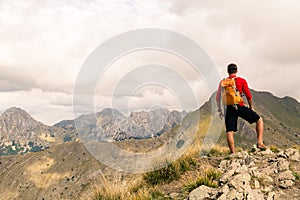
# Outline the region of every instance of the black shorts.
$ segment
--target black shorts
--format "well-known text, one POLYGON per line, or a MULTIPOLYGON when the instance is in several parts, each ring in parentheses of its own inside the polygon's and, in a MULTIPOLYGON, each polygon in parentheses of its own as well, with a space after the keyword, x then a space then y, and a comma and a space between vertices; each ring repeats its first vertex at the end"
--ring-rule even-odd
POLYGON ((244 106, 239 106, 238 104, 237 108, 239 109, 237 109, 233 106, 226 106, 225 121, 226 128, 226 132, 232 131, 236 132, 237 130, 237 125, 238 117, 240 117, 247 121, 251 124, 258 121, 260 118, 260 116, 255 112, 249 108, 244 106))

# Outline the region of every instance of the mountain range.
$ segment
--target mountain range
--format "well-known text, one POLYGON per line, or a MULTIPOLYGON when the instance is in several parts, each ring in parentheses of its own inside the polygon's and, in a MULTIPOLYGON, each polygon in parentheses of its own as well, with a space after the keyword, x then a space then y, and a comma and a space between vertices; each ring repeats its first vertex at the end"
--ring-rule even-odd
MULTIPOLYGON (((168 111, 163 109, 151 112, 140 111, 131 113, 128 117, 113 109, 105 109, 96 114, 88 115, 83 115, 74 120, 64 120, 52 126, 47 126, 35 120, 27 113, 19 108, 11 108, 5 111, 0 117, 0 174, 0 189, 3 199, 30 199, 34 198, 41 199, 74 199, 78 198, 86 199, 93 198, 93 192, 96 185, 112 184, 116 180, 125 187, 133 183, 136 179, 134 175, 128 174, 111 169, 97 161, 86 149, 79 138, 76 129, 75 123, 82 124, 82 128, 86 128, 84 122, 91 118, 95 118, 94 125, 86 129, 88 135, 100 140, 111 141, 120 147, 129 151, 140 152, 150 151, 160 146, 178 130, 178 120, 187 121, 200 115, 198 131, 195 141, 201 142, 209 126, 213 127, 215 131, 222 132, 217 142, 222 146, 227 146, 223 121, 217 118, 217 112, 210 106, 215 103, 214 95, 203 106, 194 112, 186 113, 168 111), (156 124, 148 123, 151 116, 158 120, 156 124), (114 126, 121 122, 125 122, 120 130, 114 126), (217 120, 221 126, 214 125, 213 120, 217 120), (97 131, 104 133, 104 129, 106 135, 96 135, 97 131), (144 128, 142 132, 136 131, 140 128, 144 128), (167 122, 164 126, 159 122, 167 122), (118 117, 112 120, 111 116, 118 117), (90 196, 82 196, 87 194, 90 196)), ((252 90, 255 110, 263 117, 265 124, 264 142, 268 145, 275 145, 282 148, 300 144, 300 102, 290 97, 279 98, 268 92, 258 92, 252 90)), ((235 135, 236 145, 248 149, 256 142, 255 125, 250 125, 239 119, 238 131, 235 135)))
POLYGON ((158 137, 167 130, 173 127, 180 122, 186 113, 173 110, 173 111, 161 108, 148 111, 139 111, 133 112, 127 117, 117 110, 115 109, 107 108, 95 114, 90 114, 82 115, 74 120, 64 120, 52 126, 47 126, 31 117, 27 112, 19 108, 12 107, 5 111, 0 117, 0 155, 12 155, 44 150, 58 144, 65 142, 73 141, 79 138, 76 128, 75 123, 82 139, 87 139, 101 141, 119 141, 131 139, 143 139, 147 138, 158 137))
MULTIPOLYGON (((127 117, 117 110, 109 108, 104 109, 96 114, 90 114, 82 115, 74 120, 64 120, 52 126, 48 126, 34 119, 25 111, 19 108, 12 107, 5 111, 0 117, 0 155, 12 155, 38 151, 66 142, 73 141, 79 138, 76 128, 75 122, 80 133, 81 138, 103 141, 118 141, 134 139, 142 139, 162 136, 164 132, 179 124, 184 117, 192 114, 187 112, 172 111, 162 108, 149 111, 139 111, 133 112, 127 117)), ((259 92, 252 90, 255 109, 262 117, 265 123, 265 135, 264 139, 267 144, 273 144, 282 147, 300 143, 300 105, 298 101, 290 97, 279 98, 268 92, 259 92)), ((239 120, 238 131, 235 137, 238 145, 245 147, 252 143, 255 143, 256 137, 255 129, 254 125, 250 125, 243 120, 239 120)), ((200 123, 207 122, 216 112, 211 110, 211 105, 214 101, 215 95, 212 95, 209 101, 204 104, 199 110, 202 117, 200 123)), ((219 144, 227 145, 224 137, 220 137, 219 144)))

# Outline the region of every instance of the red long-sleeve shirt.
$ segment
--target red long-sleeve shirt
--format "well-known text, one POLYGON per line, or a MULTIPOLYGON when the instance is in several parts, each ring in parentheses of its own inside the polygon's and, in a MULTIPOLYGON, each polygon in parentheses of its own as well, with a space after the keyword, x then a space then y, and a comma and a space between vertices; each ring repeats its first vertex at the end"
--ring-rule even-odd
MULTIPOLYGON (((243 94, 245 95, 247 99, 252 99, 252 96, 247 83, 246 80, 240 77, 238 77, 235 79, 236 83, 236 87, 238 91, 239 91, 241 95, 243 94)), ((217 105, 220 105, 221 97, 221 82, 220 82, 217 93, 216 92, 216 97, 217 105)), ((244 103, 242 102, 238 104, 241 106, 244 106, 244 103)), ((231 76, 228 77, 230 78, 236 77, 235 75, 231 75, 231 76)))

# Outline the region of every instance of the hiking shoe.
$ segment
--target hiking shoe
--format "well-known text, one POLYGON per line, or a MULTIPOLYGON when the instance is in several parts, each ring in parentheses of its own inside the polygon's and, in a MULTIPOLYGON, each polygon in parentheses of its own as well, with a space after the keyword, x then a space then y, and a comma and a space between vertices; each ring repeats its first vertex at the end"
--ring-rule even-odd
POLYGON ((259 144, 257 143, 256 147, 262 151, 265 151, 267 149, 265 145, 263 144, 259 144))

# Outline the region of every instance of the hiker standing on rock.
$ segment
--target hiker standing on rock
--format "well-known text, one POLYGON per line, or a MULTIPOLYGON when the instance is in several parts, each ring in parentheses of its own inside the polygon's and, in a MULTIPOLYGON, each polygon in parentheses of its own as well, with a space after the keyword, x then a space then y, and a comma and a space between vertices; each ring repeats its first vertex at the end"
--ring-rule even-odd
POLYGON ((245 79, 236 76, 237 72, 237 65, 232 63, 233 64, 229 64, 227 68, 229 76, 220 82, 216 96, 217 105, 218 107, 219 117, 223 120, 223 113, 221 107, 221 98, 224 105, 225 121, 227 137, 227 142, 231 153, 235 153, 234 142, 234 134, 237 130, 237 122, 239 116, 251 124, 256 122, 257 142, 257 148, 262 149, 266 148, 263 142, 263 135, 264 127, 262 118, 254 111, 252 101, 252 96, 248 87, 248 85, 245 79), (246 107, 243 101, 242 95, 245 95, 248 101, 249 107, 246 107))

